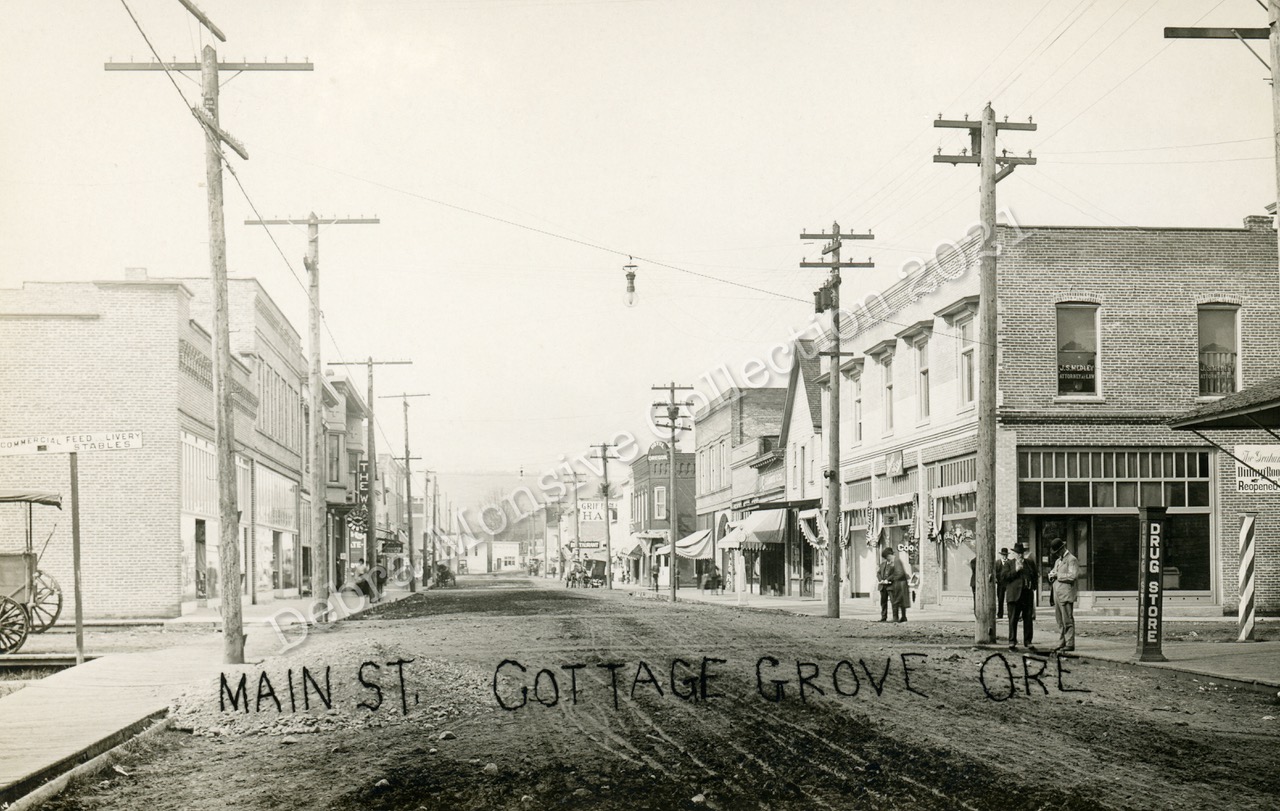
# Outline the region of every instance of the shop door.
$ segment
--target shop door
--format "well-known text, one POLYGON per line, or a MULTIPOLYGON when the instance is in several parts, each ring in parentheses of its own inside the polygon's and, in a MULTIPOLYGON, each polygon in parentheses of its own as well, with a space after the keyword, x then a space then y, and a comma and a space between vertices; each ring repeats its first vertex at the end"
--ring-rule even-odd
POLYGON ((208 587, 207 570, 207 531, 206 522, 202 519, 196 519, 195 524, 195 553, 194 558, 196 595, 197 599, 206 599, 210 596, 208 587))

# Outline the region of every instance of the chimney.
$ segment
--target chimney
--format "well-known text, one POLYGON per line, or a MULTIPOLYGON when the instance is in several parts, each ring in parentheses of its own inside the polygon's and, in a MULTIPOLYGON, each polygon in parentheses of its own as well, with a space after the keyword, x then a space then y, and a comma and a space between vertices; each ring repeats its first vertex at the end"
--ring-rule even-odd
POLYGON ((125 279, 128 281, 148 281, 148 272, 146 267, 125 267, 125 279))
POLYGON ((1247 230, 1272 230, 1272 217, 1269 215, 1252 215, 1244 217, 1244 225, 1247 230))

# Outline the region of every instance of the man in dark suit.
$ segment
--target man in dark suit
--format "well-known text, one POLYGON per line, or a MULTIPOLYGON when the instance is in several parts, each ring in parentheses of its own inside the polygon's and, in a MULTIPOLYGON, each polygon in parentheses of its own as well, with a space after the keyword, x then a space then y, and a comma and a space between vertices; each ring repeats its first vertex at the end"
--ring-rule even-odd
POLYGON ((1026 555, 1027 549, 1020 541, 1013 546, 1014 557, 1006 568, 1003 578, 1008 606, 1009 626, 1009 650, 1015 650, 1018 646, 1018 624, 1021 619, 1023 629, 1023 640, 1028 649, 1033 649, 1033 630, 1035 593, 1038 586, 1038 569, 1034 561, 1026 555))
POLYGON ((1009 552, 1008 548, 1001 548, 1000 553, 1000 557, 995 562, 995 574, 997 593, 997 619, 1002 619, 1005 615, 1005 594, 1006 588, 1004 580, 1004 573, 1013 562, 1009 559, 1009 552))
POLYGON ((881 551, 881 557, 877 571, 878 585, 880 600, 881 617, 879 621, 888 622, 888 612, 890 600, 892 583, 892 562, 893 549, 887 547, 881 551))

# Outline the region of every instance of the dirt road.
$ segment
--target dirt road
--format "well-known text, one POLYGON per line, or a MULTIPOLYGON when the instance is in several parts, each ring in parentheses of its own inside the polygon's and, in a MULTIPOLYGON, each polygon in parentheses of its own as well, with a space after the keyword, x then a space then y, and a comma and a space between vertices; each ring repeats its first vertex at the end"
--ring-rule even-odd
POLYGON ((822 619, 685 604, 675 606, 621 593, 568 590, 527 580, 473 578, 454 589, 404 599, 312 636, 284 656, 233 672, 192 692, 173 713, 175 728, 140 745, 114 769, 76 786, 48 807, 59 809, 384 808, 389 809, 984 808, 1280 808, 1280 736, 1273 697, 1148 673, 970 647, 960 629, 822 619))

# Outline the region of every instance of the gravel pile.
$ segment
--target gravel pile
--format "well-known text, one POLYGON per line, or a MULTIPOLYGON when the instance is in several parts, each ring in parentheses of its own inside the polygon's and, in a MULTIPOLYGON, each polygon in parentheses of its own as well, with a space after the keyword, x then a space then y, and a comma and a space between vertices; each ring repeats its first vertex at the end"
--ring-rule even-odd
POLYGON ((203 736, 285 735, 282 745, 299 735, 413 724, 432 732, 446 731, 451 721, 492 709, 491 677, 438 659, 427 658, 408 649, 367 642, 316 640, 294 654, 272 657, 256 665, 225 666, 221 675, 188 688, 170 704, 172 728, 203 736))

